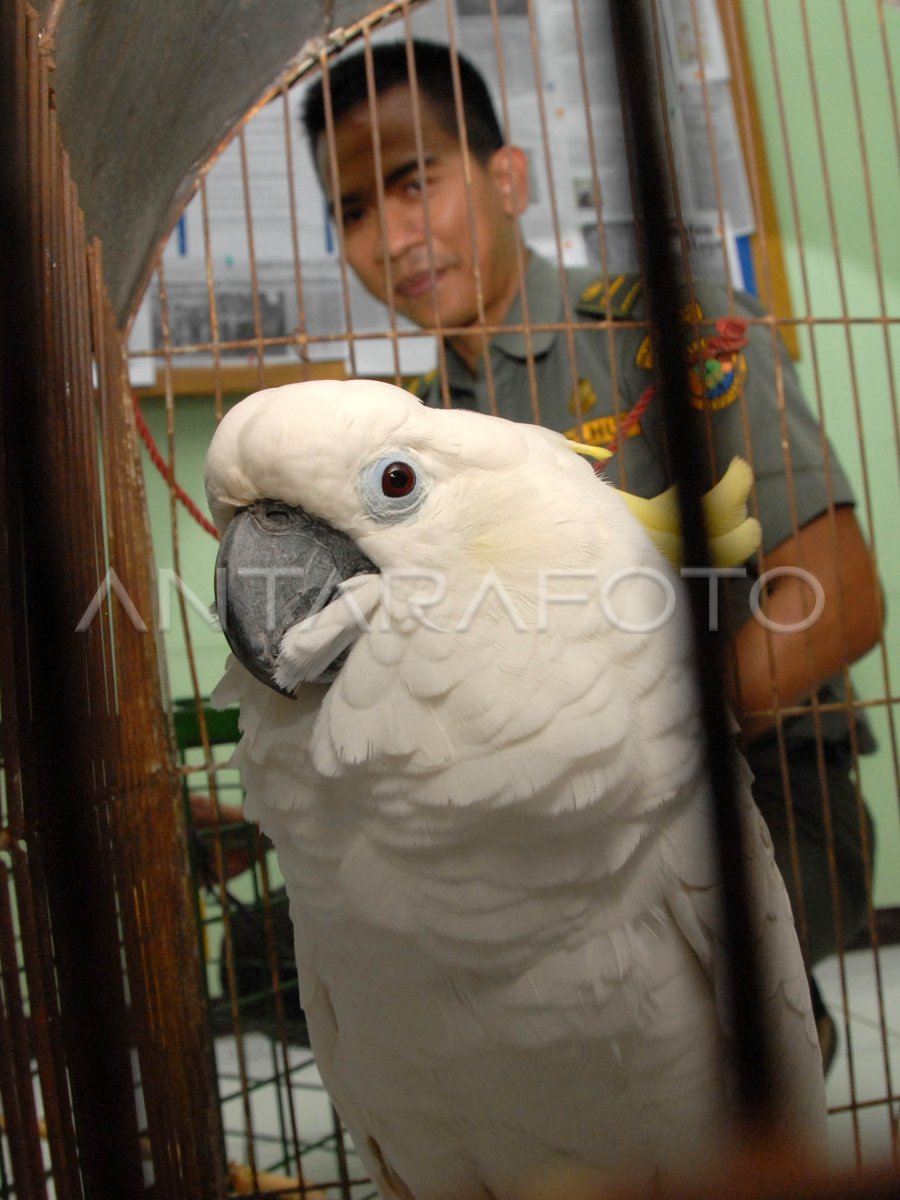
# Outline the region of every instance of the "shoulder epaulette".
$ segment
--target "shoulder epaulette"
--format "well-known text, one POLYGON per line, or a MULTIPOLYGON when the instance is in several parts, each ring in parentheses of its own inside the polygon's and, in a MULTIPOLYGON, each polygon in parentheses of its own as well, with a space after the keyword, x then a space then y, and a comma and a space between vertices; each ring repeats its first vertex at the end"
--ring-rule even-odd
POLYGON ((582 314, 605 318, 608 311, 613 318, 624 319, 630 315, 642 290, 642 282, 640 276, 635 274, 621 274, 610 278, 608 282, 600 277, 590 283, 581 293, 575 305, 576 311, 582 314))
POLYGON ((437 368, 433 368, 432 370, 423 375, 412 378, 408 385, 408 390, 420 399, 424 399, 429 392, 433 383, 437 376, 437 368))

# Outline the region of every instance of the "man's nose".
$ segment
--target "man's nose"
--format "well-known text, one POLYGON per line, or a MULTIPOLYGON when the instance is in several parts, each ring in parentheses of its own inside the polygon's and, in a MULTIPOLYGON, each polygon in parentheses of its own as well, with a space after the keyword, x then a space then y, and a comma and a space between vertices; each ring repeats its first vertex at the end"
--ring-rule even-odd
POLYGON ((383 226, 380 232, 379 242, 382 249, 382 256, 391 261, 398 259, 414 247, 424 243, 425 238, 423 213, 420 206, 405 203, 386 197, 384 207, 383 226))

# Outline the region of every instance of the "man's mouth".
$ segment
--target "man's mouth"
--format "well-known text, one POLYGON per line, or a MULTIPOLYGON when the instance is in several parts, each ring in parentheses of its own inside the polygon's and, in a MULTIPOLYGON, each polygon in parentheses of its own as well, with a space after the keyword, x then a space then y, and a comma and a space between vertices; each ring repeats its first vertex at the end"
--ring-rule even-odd
POLYGON ((446 273, 447 267, 443 267, 432 270, 418 271, 404 276, 395 282, 394 287, 395 293, 407 299, 417 299, 427 295, 438 286, 446 273))

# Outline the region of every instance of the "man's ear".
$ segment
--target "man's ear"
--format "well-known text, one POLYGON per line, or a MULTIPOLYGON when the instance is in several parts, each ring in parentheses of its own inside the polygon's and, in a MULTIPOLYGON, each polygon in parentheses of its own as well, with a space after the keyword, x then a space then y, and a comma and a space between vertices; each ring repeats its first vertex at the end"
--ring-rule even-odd
POLYGON ((526 154, 520 147, 513 145, 504 145, 494 152, 489 162, 489 171, 502 194, 504 207, 508 215, 517 216, 524 212, 528 204, 528 162, 526 154))

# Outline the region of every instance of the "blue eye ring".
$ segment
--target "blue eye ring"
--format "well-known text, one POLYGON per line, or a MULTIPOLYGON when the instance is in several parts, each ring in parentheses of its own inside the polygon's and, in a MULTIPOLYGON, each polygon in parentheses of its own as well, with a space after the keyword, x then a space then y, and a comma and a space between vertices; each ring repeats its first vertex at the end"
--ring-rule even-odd
POLYGON ((360 495, 370 514, 377 520, 383 522, 400 521, 412 515, 420 506, 424 499, 426 492, 424 472, 414 456, 404 450, 383 455, 363 468, 359 475, 358 488, 360 495))

